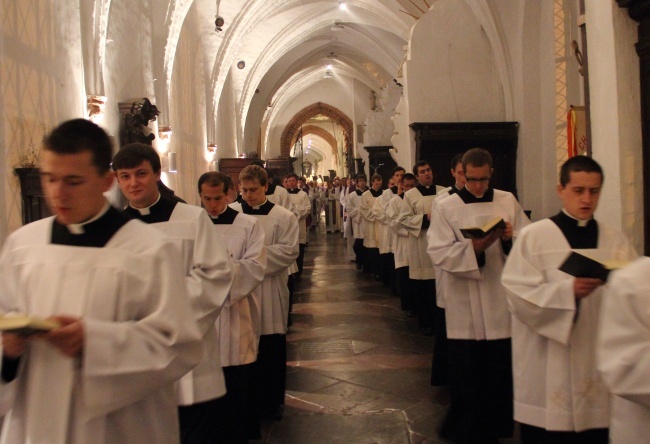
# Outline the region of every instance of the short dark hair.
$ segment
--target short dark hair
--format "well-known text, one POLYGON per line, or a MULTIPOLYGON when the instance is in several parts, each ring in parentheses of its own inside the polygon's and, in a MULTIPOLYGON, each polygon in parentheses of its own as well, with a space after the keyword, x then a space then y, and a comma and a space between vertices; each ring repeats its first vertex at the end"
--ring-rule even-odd
POLYGON ((405 173, 403 177, 402 176, 402 181, 407 180, 411 180, 416 181, 417 179, 415 175, 411 173, 405 173))
POLYGON ((261 186, 267 185, 268 181, 268 177, 265 170, 261 167, 256 165, 249 165, 240 172, 239 177, 240 182, 245 181, 252 181, 257 180, 261 186))
POLYGON ((153 172, 157 173, 161 171, 161 165, 160 156, 152 146, 141 143, 132 143, 123 146, 118 152, 113 159, 112 167, 114 171, 121 169, 128 169, 138 167, 143 161, 148 161, 151 165, 153 172))
POLYGON ((383 182, 383 177, 379 174, 376 173, 371 176, 371 183, 376 181, 379 180, 383 182))
POLYGON ((402 172, 406 173, 406 171, 403 167, 399 166, 396 166, 392 171, 391 177, 392 176, 399 171, 404 171, 402 172))
POLYGON ((297 174, 295 173, 288 173, 286 177, 287 179, 294 178, 297 180, 300 180, 297 174))
POLYGON ((601 177, 601 186, 604 181, 604 174, 600 165, 590 157, 582 155, 578 155, 570 158, 560 167, 560 184, 563 188, 570 182, 570 172, 579 172, 598 173, 601 177))
POLYGON ((199 195, 202 191, 202 185, 205 184, 211 187, 217 187, 223 184, 223 192, 226 193, 230 190, 228 178, 231 182, 232 180, 226 175, 220 172, 210 171, 202 174, 198 180, 198 189, 199 195))
POLYGON ((253 159, 249 165, 255 165, 259 166, 263 168, 265 167, 265 163, 263 160, 259 159, 255 159, 254 161, 253 159))
POLYGON ((462 160, 464 153, 460 153, 458 154, 452 158, 451 163, 451 169, 454 170, 459 163, 462 164, 462 160))
POLYGON ((367 176, 366 178, 365 174, 358 174, 355 179, 355 183, 357 183, 360 179, 364 179, 362 180, 367 181, 367 176))
POLYGON ((463 154, 462 159, 463 171, 466 172, 466 167, 470 164, 475 167, 479 167, 487 165, 491 168, 493 167, 493 162, 491 154, 485 149, 479 147, 470 149, 463 154))
POLYGON ((275 176, 274 172, 270 169, 268 168, 264 168, 267 174, 268 179, 271 180, 275 178, 275 176))
POLYGON ((414 166, 413 167, 413 175, 417 177, 419 168, 425 166, 425 165, 430 167, 430 163, 428 161, 424 160, 419 160, 421 161, 416 162, 414 166))
POLYGON ((97 169, 100 175, 102 175, 109 171, 112 157, 112 143, 110 138, 106 132, 97 125, 90 121, 85 119, 73 119, 62 123, 50 132, 45 138, 43 142, 43 149, 58 154, 76 154, 88 151, 92 153, 92 163, 97 169))

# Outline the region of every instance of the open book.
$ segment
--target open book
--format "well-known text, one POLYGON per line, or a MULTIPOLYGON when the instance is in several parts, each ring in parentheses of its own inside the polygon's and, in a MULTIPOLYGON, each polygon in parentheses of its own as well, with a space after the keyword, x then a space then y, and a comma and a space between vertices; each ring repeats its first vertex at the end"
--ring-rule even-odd
POLYGON ((562 271, 575 277, 588 278, 595 278, 606 282, 611 271, 624 266, 629 262, 617 260, 607 260, 601 261, 572 250, 559 268, 562 271))
POLYGON ((25 315, 9 315, 0 317, 0 331, 9 332, 26 336, 36 333, 43 333, 57 328, 60 326, 57 322, 40 318, 32 317, 25 315))
POLYGON ((506 229, 506 224, 502 217, 495 217, 487 222, 483 225, 479 227, 473 227, 459 228, 464 237, 469 239, 476 238, 484 238, 497 229, 506 229))

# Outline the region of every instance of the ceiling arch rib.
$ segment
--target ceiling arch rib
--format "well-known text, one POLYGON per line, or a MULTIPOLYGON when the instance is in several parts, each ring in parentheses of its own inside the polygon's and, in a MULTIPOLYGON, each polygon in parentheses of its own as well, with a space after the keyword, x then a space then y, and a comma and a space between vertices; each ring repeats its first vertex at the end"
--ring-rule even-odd
MULTIPOLYGON (((299 34, 292 40, 282 47, 278 48, 274 51, 270 49, 263 51, 261 59, 256 62, 255 66, 246 80, 242 93, 239 112, 239 116, 242 122, 246 122, 247 112, 258 85, 260 84, 263 76, 270 72, 274 64, 278 64, 278 60, 296 52, 301 57, 288 67, 285 72, 276 83, 283 84, 289 76, 314 57, 321 60, 326 60, 327 53, 331 51, 331 41, 325 41, 305 55, 304 51, 300 51, 301 46, 306 44, 305 40, 315 38, 325 30, 321 27, 316 27, 308 34, 299 34)), ((359 72, 365 71, 364 66, 356 61, 365 59, 382 67, 386 72, 386 77, 391 78, 397 70, 401 62, 401 54, 396 54, 383 44, 381 39, 361 28, 357 29, 353 28, 354 35, 349 37, 349 46, 344 42, 340 42, 339 48, 356 55, 354 62, 359 72), (365 51, 358 51, 356 47, 363 47, 365 51)), ((328 22, 327 27, 331 26, 328 22)), ((272 90, 269 94, 273 94, 272 90)))

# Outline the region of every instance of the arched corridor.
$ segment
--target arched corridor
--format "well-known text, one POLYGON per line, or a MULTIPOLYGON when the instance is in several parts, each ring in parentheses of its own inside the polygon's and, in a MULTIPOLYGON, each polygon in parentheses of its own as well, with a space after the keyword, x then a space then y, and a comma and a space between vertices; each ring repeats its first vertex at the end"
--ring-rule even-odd
POLYGON ((345 241, 339 233, 326 234, 321 224, 317 233, 312 232, 305 259, 305 272, 296 286, 291 327, 287 338, 288 366, 286 401, 282 420, 264 423, 263 442, 288 444, 297 443, 424 443, 447 442, 438 437, 437 430, 447 410, 448 401, 445 391, 430 385, 433 338, 425 336, 418 329, 417 322, 401 311, 399 298, 369 275, 357 271, 354 264, 344 258, 345 241))

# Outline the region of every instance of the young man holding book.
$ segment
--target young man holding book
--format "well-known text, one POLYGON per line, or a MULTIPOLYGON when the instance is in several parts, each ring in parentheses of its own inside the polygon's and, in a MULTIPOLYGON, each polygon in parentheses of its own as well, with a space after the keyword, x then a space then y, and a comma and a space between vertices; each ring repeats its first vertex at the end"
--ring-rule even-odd
POLYGON ((466 183, 465 189, 438 202, 433 206, 428 251, 434 263, 444 276, 447 331, 448 338, 450 394, 452 403, 450 413, 440 434, 456 441, 466 443, 496 442, 497 438, 511 435, 513 430, 512 413, 512 387, 510 315, 507 308, 505 288, 501 284, 501 273, 515 234, 530 222, 512 193, 491 188, 490 179, 493 173, 491 154, 482 148, 472 148, 463 155, 462 162, 466 183), (461 232, 462 227, 480 225, 497 216, 503 217, 507 228, 496 230, 486 237, 478 239, 466 239, 461 232))
POLYGON ((7 239, 0 256, 0 310, 54 320, 59 326, 48 333, 27 338, 8 333, 3 333, 2 382, 12 381, 16 392, 2 427, 2 443, 93 443, 140 442, 177 443, 179 438, 174 383, 200 361, 200 336, 187 297, 179 251, 173 241, 140 221, 130 220, 107 202, 103 194, 110 189, 115 177, 110 169, 112 146, 108 135, 96 125, 84 119, 76 119, 61 124, 46 137, 43 145, 40 173, 47 203, 54 216, 30 224, 18 230, 7 239))
POLYGON ((553 217, 536 222, 522 231, 510 254, 503 273, 503 284, 509 289, 508 300, 512 318, 514 385, 514 418, 521 423, 522 443, 590 442, 595 444, 608 442, 609 410, 610 397, 596 368, 595 355, 595 342, 604 282, 597 278, 575 277, 558 269, 573 249, 587 249, 592 255, 604 259, 630 260, 637 254, 621 232, 595 220, 593 216, 598 204, 603 182, 603 170, 594 160, 585 156, 576 156, 566 161, 561 168, 558 193, 563 205, 562 211, 553 217))

